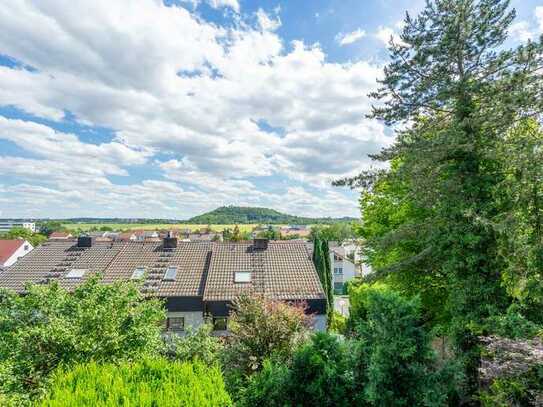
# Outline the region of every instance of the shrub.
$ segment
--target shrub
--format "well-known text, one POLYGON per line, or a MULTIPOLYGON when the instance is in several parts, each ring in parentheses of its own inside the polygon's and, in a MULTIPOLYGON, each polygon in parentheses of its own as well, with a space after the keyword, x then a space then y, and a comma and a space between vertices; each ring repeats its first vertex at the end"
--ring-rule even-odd
POLYGON ((356 329, 360 342, 359 359, 356 374, 358 384, 365 384, 362 398, 373 405, 400 406, 440 406, 446 404, 448 385, 453 385, 454 377, 449 371, 437 369, 435 356, 430 346, 430 338, 423 329, 420 314, 420 303, 418 298, 406 299, 392 290, 369 290, 363 301, 363 313, 366 319, 359 319, 356 329))
POLYGON ((324 333, 318 333, 311 337, 311 342, 298 349, 294 355, 290 366, 286 363, 265 361, 262 371, 252 376, 243 394, 241 405, 249 407, 258 405, 273 406, 348 406, 353 405, 355 401, 354 392, 355 388, 350 359, 351 354, 348 344, 341 342, 334 336, 324 333))
POLYGON ((311 324, 311 317, 305 314, 305 308, 304 304, 292 305, 279 301, 272 301, 260 296, 243 295, 234 301, 232 314, 229 320, 229 327, 230 335, 222 359, 228 385, 231 392, 236 392, 244 383, 247 377, 261 369, 263 364, 264 360, 271 358, 277 361, 288 361, 296 348, 307 338, 311 324))
POLYGON ((91 360, 108 361, 123 359, 137 359, 144 355, 157 353, 162 347, 160 323, 166 316, 159 300, 144 300, 137 287, 130 283, 120 283, 113 285, 103 285, 94 277, 70 293, 55 284, 44 286, 29 286, 24 296, 0 290, 0 364, 9 370, 10 381, 1 381, 0 389, 9 394, 31 395, 39 390, 48 374, 60 364, 67 365, 91 360))
POLYGON ((145 358, 139 362, 128 362, 99 364, 95 362, 77 365, 72 369, 60 369, 53 375, 51 389, 39 405, 45 407, 100 406, 150 406, 173 407, 188 406, 192 407, 207 406, 227 407, 231 405, 231 400, 225 389, 219 367, 208 367, 200 363, 174 362, 159 358, 153 359, 145 358))
POLYGON ((246 387, 239 389, 240 393, 238 396, 240 399, 236 405, 243 407, 263 406, 270 407, 280 407, 292 405, 290 398, 291 387, 290 382, 291 373, 286 363, 282 362, 273 362, 268 359, 263 362, 262 370, 249 378, 246 387))
POLYGON ((170 358, 181 361, 200 361, 207 365, 212 365, 219 362, 220 353, 223 348, 223 344, 219 338, 211 335, 213 328, 211 324, 205 324, 194 330, 189 328, 184 336, 172 335, 166 338, 166 353, 170 358))

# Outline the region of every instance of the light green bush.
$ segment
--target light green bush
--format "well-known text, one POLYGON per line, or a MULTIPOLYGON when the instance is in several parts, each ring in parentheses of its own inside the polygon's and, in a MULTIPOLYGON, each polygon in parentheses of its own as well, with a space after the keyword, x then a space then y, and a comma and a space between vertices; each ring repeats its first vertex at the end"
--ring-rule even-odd
POLYGON ((93 362, 78 365, 69 370, 61 369, 54 373, 50 389, 46 397, 37 404, 42 407, 75 407, 84 406, 107 407, 111 406, 166 407, 177 407, 188 406, 192 407, 215 406, 225 407, 233 405, 225 388, 219 367, 208 367, 200 363, 174 362, 161 358, 146 358, 139 362, 123 362, 119 364, 100 364, 93 362))

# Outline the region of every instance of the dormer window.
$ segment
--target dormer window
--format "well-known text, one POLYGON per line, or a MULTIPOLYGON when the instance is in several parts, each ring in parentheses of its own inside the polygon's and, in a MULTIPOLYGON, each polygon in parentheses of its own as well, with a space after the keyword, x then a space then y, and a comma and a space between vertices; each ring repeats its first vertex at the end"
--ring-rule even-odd
POLYGON ((66 274, 65 278, 72 279, 78 279, 82 278, 87 271, 86 269, 72 269, 66 274))
POLYGON ((177 271, 177 267, 175 266, 169 266, 166 270, 163 279, 165 281, 175 281, 176 279, 177 271))
POLYGON ((237 283, 247 283, 251 282, 251 272, 246 271, 242 271, 240 272, 235 272, 234 278, 234 282, 237 283))
POLYGON ((142 279, 145 273, 145 268, 143 267, 137 267, 133 272, 131 278, 131 280, 138 280, 142 279))

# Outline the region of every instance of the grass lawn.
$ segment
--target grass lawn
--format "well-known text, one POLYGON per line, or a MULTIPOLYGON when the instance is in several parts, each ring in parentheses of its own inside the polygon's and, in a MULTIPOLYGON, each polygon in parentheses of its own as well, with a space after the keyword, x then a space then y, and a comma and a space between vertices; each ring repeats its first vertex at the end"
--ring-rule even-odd
MULTIPOLYGON (((86 231, 106 226, 111 228, 116 231, 124 231, 140 229, 150 230, 187 229, 195 230, 205 228, 209 225, 193 224, 129 224, 125 223, 121 224, 109 223, 68 223, 63 225, 65 227, 70 230, 77 230, 86 231)), ((210 225, 213 230, 219 232, 227 228, 233 229, 236 225, 231 224, 229 225, 210 225)), ((242 233, 253 230, 256 225, 254 224, 243 224, 238 226, 242 233)))

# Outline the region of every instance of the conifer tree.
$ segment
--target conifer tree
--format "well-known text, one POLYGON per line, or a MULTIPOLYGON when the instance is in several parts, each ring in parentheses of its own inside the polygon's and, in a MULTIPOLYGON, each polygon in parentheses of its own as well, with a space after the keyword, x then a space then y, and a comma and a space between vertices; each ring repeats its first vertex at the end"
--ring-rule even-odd
POLYGON ((337 182, 371 189, 377 183, 387 179, 391 184, 407 186, 403 197, 410 202, 416 213, 424 213, 424 217, 412 218, 395 227, 379 239, 382 249, 406 238, 417 242, 413 250, 378 272, 382 275, 416 269, 411 275, 425 284, 445 287, 445 297, 439 305, 446 331, 454 336, 462 354, 472 348, 471 335, 480 332, 487 318, 503 312, 510 302, 502 284, 503 258, 499 256, 499 234, 493 222, 502 210, 495 198, 495 191, 504 181, 499 152, 505 136, 512 127, 530 117, 538 117, 543 111, 543 40, 531 41, 510 50, 505 42, 515 15, 507 0, 428 0, 424 9, 416 19, 407 14, 400 40, 391 39, 389 48, 391 61, 386 67, 380 89, 370 95, 380 102, 373 109, 371 117, 382 120, 396 129, 396 142, 372 158, 382 161, 399 163, 392 171, 366 172, 357 177, 337 182))

